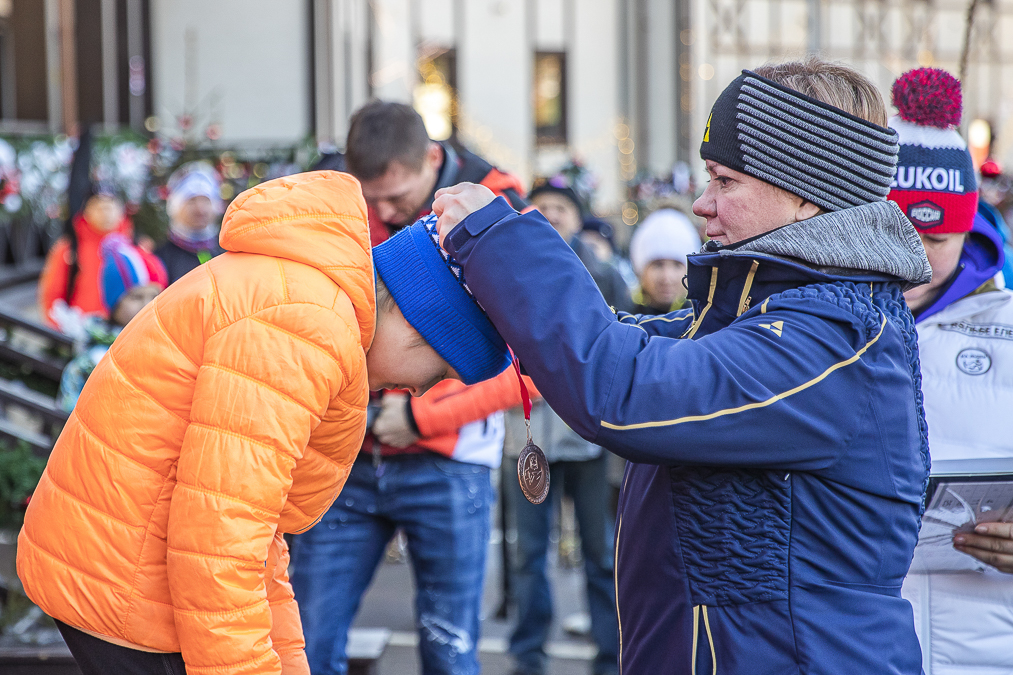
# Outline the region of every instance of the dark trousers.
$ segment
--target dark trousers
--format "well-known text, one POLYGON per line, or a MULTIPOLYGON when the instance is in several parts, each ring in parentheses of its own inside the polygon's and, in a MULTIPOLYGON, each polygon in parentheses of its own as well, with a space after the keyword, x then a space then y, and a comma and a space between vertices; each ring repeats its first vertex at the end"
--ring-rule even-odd
POLYGON ((124 647, 102 640, 56 620, 58 627, 76 662, 84 675, 186 675, 185 665, 181 653, 152 653, 124 647))
POLYGON ((609 510, 608 455, 604 450, 599 458, 585 461, 559 461, 550 464, 550 491, 547 499, 540 505, 531 504, 522 496, 515 473, 505 478, 503 492, 514 514, 517 532, 517 543, 512 572, 514 593, 518 616, 516 625, 510 637, 509 650, 521 672, 538 674, 545 673, 547 659, 544 649, 549 633, 553 614, 553 605, 547 570, 549 540, 554 507, 564 492, 573 498, 583 554, 588 608, 591 620, 591 637, 599 651, 593 665, 595 675, 611 675, 617 672, 618 630, 613 575, 614 547, 614 520, 609 510))

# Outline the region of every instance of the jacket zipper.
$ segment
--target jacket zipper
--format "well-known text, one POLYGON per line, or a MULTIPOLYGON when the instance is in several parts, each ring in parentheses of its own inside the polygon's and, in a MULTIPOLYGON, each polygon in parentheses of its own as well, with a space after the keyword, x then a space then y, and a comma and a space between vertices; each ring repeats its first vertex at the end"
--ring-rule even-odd
POLYGON ((682 337, 692 339, 698 330, 704 319, 712 304, 716 289, 718 278, 718 269, 716 266, 711 268, 711 276, 707 302, 699 315, 687 331, 682 337))
MULTIPOLYGON (((620 539, 623 517, 623 509, 620 507, 618 522, 616 532, 614 559, 614 581, 616 612, 619 632, 618 667, 619 671, 619 675, 623 674, 623 638, 621 614, 619 607, 618 561, 620 539)), ((620 497, 621 504, 625 506, 625 497, 626 485, 628 481, 629 472, 628 469, 623 482, 620 497)))
POLYGON ((712 675, 717 675, 716 653, 709 621, 708 608, 706 605, 697 605, 693 607, 693 635, 691 657, 691 675, 697 675, 697 658, 700 618, 702 613, 703 623, 711 655, 712 675))
POLYGON ((749 295, 759 264, 758 260, 753 260, 744 285, 740 298, 738 309, 736 316, 740 316, 750 307, 752 299, 749 295))

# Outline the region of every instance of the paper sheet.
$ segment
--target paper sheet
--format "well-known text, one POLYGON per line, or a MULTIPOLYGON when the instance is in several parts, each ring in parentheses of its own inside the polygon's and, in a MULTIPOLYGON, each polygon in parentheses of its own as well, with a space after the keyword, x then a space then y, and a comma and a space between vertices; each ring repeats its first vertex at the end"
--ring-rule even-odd
POLYGON ((985 564, 953 548, 952 537, 957 532, 971 532, 977 523, 1013 520, 1013 481, 977 481, 965 479, 940 479, 923 516, 921 530, 910 572, 947 572, 980 571, 986 568, 985 564))

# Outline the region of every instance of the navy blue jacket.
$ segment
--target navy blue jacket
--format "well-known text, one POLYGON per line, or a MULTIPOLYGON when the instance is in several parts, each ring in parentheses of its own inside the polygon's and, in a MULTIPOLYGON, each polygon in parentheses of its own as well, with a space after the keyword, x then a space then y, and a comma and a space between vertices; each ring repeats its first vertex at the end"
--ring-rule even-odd
POLYGON ((555 411, 582 436, 629 459, 620 501, 615 543, 621 672, 631 675, 672 673, 868 675, 920 673, 920 656, 911 607, 899 594, 917 537, 928 463, 914 321, 901 296, 903 283, 924 283, 931 272, 916 232, 896 206, 880 203, 815 218, 725 249, 712 243, 690 259, 688 278, 691 309, 657 317, 615 316, 575 256, 538 213, 519 215, 499 200, 463 220, 447 238, 446 247, 463 264, 467 283, 555 411), (879 238, 883 249, 868 250, 879 238))

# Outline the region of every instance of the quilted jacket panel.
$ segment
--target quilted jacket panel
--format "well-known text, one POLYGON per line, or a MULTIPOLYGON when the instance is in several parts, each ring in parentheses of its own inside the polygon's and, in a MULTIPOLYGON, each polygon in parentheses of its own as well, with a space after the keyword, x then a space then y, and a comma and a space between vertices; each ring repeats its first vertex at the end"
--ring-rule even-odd
POLYGON ((672 479, 672 490, 676 511, 682 516, 677 522, 681 551, 694 605, 720 606, 788 599, 788 562, 791 509, 790 473, 766 471, 731 471, 702 467, 673 467, 669 469, 672 479))

